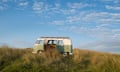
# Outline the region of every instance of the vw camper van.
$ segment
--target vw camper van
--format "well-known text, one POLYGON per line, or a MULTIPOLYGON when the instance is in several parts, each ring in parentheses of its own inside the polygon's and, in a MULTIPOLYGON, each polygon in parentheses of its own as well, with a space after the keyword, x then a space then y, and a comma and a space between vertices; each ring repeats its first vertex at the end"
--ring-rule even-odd
MULTIPOLYGON (((49 52, 50 50, 56 50, 60 53, 63 54, 67 54, 72 55, 72 42, 70 38, 68 37, 41 37, 37 39, 34 45, 32 53, 41 53, 46 51, 49 52)), ((53 51, 53 52, 54 52, 55 51, 53 51)))

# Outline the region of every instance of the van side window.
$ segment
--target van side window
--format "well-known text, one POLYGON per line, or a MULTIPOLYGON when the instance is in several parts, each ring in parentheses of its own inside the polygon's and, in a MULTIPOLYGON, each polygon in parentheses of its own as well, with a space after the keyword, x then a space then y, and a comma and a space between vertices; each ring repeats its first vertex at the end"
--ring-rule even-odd
POLYGON ((58 43, 59 45, 63 46, 64 44, 62 40, 59 40, 58 43))
POLYGON ((48 40, 48 44, 57 44, 57 40, 48 40))
POLYGON ((52 44, 52 40, 48 40, 48 44, 52 44))
POLYGON ((59 41, 55 40, 54 39, 53 44, 57 44, 58 42, 59 41))

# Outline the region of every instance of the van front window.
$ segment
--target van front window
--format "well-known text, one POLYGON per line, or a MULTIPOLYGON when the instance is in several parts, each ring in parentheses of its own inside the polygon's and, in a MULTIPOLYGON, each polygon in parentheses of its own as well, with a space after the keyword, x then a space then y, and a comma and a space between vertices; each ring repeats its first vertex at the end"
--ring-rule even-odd
POLYGON ((40 44, 43 45, 44 44, 44 40, 38 40, 34 43, 36 44, 40 44))

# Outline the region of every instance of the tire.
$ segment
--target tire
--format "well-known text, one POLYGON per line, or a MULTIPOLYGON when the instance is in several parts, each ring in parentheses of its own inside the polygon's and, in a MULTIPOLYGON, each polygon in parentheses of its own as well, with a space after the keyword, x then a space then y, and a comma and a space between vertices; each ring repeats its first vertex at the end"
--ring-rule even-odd
POLYGON ((42 51, 38 50, 37 54, 40 55, 42 54, 42 51))

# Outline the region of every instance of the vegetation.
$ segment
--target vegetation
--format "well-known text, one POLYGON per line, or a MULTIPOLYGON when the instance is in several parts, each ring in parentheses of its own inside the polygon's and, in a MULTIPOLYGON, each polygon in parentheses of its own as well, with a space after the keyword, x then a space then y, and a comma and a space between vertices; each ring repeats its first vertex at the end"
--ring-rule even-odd
POLYGON ((114 54, 104 53, 100 53, 91 51, 76 49, 74 49, 74 54, 75 55, 71 56, 64 57, 58 53, 57 52, 57 51, 49 53, 51 52, 48 52, 41 54, 43 55, 33 54, 32 53, 32 49, 28 48, 24 49, 12 48, 10 48, 6 46, 2 46, 0 49, 0 72, 119 72, 120 70, 120 55, 114 54))

